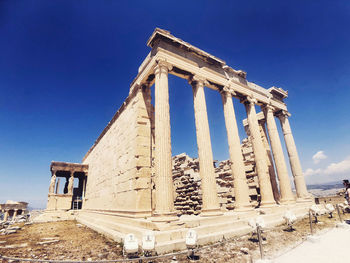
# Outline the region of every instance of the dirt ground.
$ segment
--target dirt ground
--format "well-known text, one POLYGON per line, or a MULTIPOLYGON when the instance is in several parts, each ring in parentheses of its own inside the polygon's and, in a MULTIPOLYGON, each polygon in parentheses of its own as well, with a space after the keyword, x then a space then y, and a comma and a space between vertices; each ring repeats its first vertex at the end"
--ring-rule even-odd
POLYGON ((90 258, 95 260, 120 258, 122 254, 122 248, 121 244, 115 242, 92 230, 74 221, 59 221, 61 222, 41 223, 29 225, 19 224, 23 228, 14 234, 0 236, 0 241, 6 241, 6 243, 0 244, 0 247, 4 247, 7 245, 16 245, 27 244, 26 246, 14 248, 0 248, 0 254, 4 256, 10 256, 24 258, 42 259, 71 260, 86 260, 90 258), (36 244, 39 242, 45 242, 47 238, 52 238, 59 241, 57 243, 45 244, 36 244))
MULTIPOLYGON (((90 261, 122 259, 122 244, 117 243, 86 227, 81 225, 74 221, 62 221, 60 222, 44 223, 28 225, 19 224, 23 228, 16 233, 8 235, 0 235, 0 255, 24 258, 60 260, 77 260, 90 261), (46 244, 36 244, 39 242, 54 240, 60 240, 56 243, 46 244), (5 248, 12 245, 12 248, 5 248)), ((215 262, 219 263, 224 262, 250 262, 260 257, 259 249, 256 235, 249 234, 230 240, 221 243, 203 247, 195 253, 199 258, 198 262, 215 262)), ((310 234, 309 219, 305 218, 296 222, 294 226, 295 231, 289 232, 285 225, 277 227, 271 230, 264 231, 263 236, 263 248, 267 257, 277 256, 296 246, 306 239, 306 236, 310 234)), ((315 233, 319 233, 335 226, 338 221, 338 217, 329 218, 328 215, 318 216, 319 223, 313 224, 315 233)), ((177 262, 189 262, 186 255, 177 255, 177 262)), ((169 257, 165 259, 160 259, 152 262, 175 262, 169 257)), ((350 220, 350 214, 345 214, 342 219, 350 220)))

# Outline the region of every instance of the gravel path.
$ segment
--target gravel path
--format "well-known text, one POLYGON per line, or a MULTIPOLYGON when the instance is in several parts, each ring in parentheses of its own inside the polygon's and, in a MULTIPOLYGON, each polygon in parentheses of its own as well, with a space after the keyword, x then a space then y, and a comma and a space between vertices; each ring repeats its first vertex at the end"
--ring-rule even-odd
POLYGON ((349 248, 350 240, 350 225, 347 225, 347 228, 335 228, 331 230, 324 234, 318 236, 318 241, 316 242, 306 241, 294 249, 279 257, 272 262, 276 263, 283 263, 308 262, 327 263, 331 262, 334 263, 338 263, 350 262, 349 248))

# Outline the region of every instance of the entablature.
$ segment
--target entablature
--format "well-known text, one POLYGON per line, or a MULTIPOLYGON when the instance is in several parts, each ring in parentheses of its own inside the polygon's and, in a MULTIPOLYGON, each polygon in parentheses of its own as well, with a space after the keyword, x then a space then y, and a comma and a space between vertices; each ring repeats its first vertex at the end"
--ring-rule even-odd
POLYGON ((267 90, 256 84, 246 80, 246 72, 239 70, 235 70, 227 65, 224 61, 213 56, 208 53, 197 48, 182 40, 171 35, 169 31, 163 30, 157 28, 153 33, 147 44, 153 48, 141 65, 137 76, 131 85, 129 94, 131 94, 135 88, 144 84, 153 85, 154 81, 154 71, 158 60, 164 60, 172 66, 172 70, 169 73, 188 80, 195 75, 206 79, 208 83, 207 87, 216 90, 220 91, 222 87, 229 86, 229 89, 232 90, 232 95, 241 99, 247 96, 254 97, 259 105, 268 104, 280 110, 286 110, 286 106, 282 99, 287 97, 289 93, 280 88, 273 87, 267 90))
POLYGON ((81 172, 87 174, 88 172, 88 165, 86 164, 75 163, 63 162, 52 161, 50 166, 50 170, 53 172, 57 171, 72 172, 81 172))

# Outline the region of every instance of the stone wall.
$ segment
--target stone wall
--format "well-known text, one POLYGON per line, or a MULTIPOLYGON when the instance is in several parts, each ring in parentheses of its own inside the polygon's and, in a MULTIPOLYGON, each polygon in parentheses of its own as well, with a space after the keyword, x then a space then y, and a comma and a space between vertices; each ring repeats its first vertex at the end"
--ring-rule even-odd
MULTIPOLYGON (((175 208, 178 214, 178 215, 185 214, 200 214, 202 202, 201 183, 199 172, 199 163, 198 158, 192 158, 184 153, 173 157, 173 177, 175 189, 175 208)), ((232 210, 234 207, 234 190, 232 174, 229 159, 218 163, 214 162, 215 170, 217 190, 220 206, 222 210, 232 210)), ((255 161, 251 143, 248 138, 242 141, 242 151, 245 163, 246 173, 250 194, 252 204, 257 206, 258 192, 258 180, 255 168, 255 161)))
POLYGON ((149 90, 144 90, 140 88, 131 93, 84 158, 83 164, 89 164, 85 199, 83 203, 83 209, 101 210, 134 216, 141 216, 150 215, 151 211, 151 173, 150 169, 151 151, 151 112, 150 95, 149 90))

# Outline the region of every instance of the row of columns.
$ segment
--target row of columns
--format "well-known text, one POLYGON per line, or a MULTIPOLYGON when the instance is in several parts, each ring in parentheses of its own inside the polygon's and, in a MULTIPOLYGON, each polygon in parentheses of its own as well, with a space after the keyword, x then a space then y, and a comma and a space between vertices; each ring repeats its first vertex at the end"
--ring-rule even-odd
POLYGON ((17 215, 19 209, 10 209, 10 210, 5 209, 1 211, 3 212, 1 213, 4 213, 4 216, 3 221, 7 221, 8 220, 9 212, 11 210, 13 210, 13 213, 12 220, 15 220, 15 218, 17 215))
MULTIPOLYGON (((49 189, 49 194, 57 194, 58 192, 59 184, 60 182, 58 178, 57 185, 56 184, 56 172, 58 171, 52 171, 52 174, 49 189)), ((73 194, 74 180, 74 172, 72 171, 71 170, 69 178, 66 183, 65 188, 65 194, 69 194, 71 195, 73 194)))
MULTIPOLYGON (((171 137, 169 103, 168 72, 173 67, 164 60, 159 60, 155 69, 155 170, 156 174, 155 181, 156 187, 154 220, 167 221, 174 219, 174 205, 172 171, 171 137)), ((207 80, 195 76, 189 81, 193 89, 193 95, 196 131, 202 193, 202 215, 216 215, 221 214, 217 195, 216 182, 213 164, 213 159, 204 89, 207 80)), ((227 133, 231 166, 234 181, 235 201, 235 207, 236 211, 251 209, 248 184, 247 183, 241 147, 232 99, 233 91, 225 86, 221 93, 223 103, 225 122, 227 133)), ((271 185, 269 171, 266 159, 266 151, 262 141, 255 106, 257 102, 254 98, 248 97, 243 101, 246 108, 249 128, 251 135, 260 188, 262 208, 276 205, 271 185)), ((274 108, 267 105, 262 107, 265 114, 266 121, 280 186, 280 199, 281 203, 295 202, 291 188, 282 148, 274 117, 274 108)), ((308 195, 297 152, 286 113, 279 115, 291 166, 298 198, 307 198, 308 195)))

